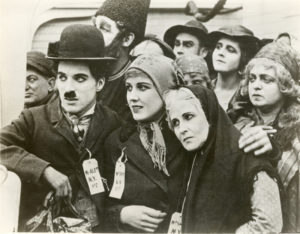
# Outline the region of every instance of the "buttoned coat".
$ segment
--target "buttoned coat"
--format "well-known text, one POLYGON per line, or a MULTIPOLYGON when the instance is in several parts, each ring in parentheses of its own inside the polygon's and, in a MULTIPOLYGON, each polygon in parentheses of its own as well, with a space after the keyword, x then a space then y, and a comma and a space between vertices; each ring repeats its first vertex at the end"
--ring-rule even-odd
MULTIPOLYGON (((46 194, 51 190, 50 186, 41 179, 42 174, 46 167, 50 165, 62 173, 69 177, 74 195, 80 185, 89 195, 89 190, 82 167, 82 162, 89 157, 87 149, 92 153, 92 157, 97 159, 100 170, 100 175, 103 170, 102 156, 104 140, 108 134, 120 125, 120 120, 116 113, 98 103, 95 108, 95 112, 91 120, 84 142, 80 144, 77 142, 67 121, 61 111, 59 100, 50 104, 28 109, 23 111, 18 119, 13 121, 12 124, 7 126, 2 129, 0 138, 1 148, 1 163, 5 165, 8 169, 17 173, 20 177, 22 181, 22 189, 20 213, 20 219, 21 223, 35 214, 37 208, 41 205, 46 194)), ((104 193, 91 196, 101 215, 103 208, 104 193)))
POLYGON ((120 212, 125 206, 136 205, 146 206, 167 213, 167 216, 155 232, 167 232, 171 214, 181 207, 177 207, 179 195, 183 186, 183 174, 188 162, 187 154, 183 149, 180 143, 172 132, 168 128, 166 123, 162 130, 167 150, 166 160, 167 170, 171 176, 167 176, 162 172, 155 168, 150 156, 144 148, 140 140, 138 130, 131 134, 123 143, 120 139, 122 128, 118 129, 109 136, 105 143, 105 172, 111 189, 113 182, 116 162, 121 155, 122 149, 128 161, 125 164, 125 187, 121 199, 109 198, 107 204, 107 232, 140 232, 142 231, 120 223, 120 212))

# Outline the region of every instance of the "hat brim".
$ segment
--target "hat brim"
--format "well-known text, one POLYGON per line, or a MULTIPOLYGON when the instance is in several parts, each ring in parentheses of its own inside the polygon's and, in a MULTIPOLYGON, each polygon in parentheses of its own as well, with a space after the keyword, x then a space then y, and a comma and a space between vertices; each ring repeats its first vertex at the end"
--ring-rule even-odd
POLYGON ((223 37, 231 38, 238 41, 242 41, 246 43, 254 43, 252 44, 258 43, 259 45, 260 41, 257 37, 248 35, 231 35, 223 32, 217 31, 215 31, 208 34, 208 38, 210 43, 210 46, 214 47, 218 40, 223 37))
POLYGON ((109 57, 98 57, 88 58, 84 57, 78 58, 58 57, 54 57, 48 56, 45 58, 57 61, 93 61, 106 62, 115 61, 116 59, 117 58, 109 57))
POLYGON ((184 32, 189 33, 196 36, 198 38, 204 40, 205 44, 208 37, 207 33, 200 29, 196 27, 183 25, 175 25, 167 30, 165 33, 164 37, 164 41, 172 48, 174 48, 174 45, 176 37, 179 33, 183 33, 184 32))

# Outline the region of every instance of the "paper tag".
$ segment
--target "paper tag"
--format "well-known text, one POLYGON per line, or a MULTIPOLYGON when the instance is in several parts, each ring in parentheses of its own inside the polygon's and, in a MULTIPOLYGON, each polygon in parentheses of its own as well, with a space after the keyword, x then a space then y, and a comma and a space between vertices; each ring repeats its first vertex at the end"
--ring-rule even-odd
POLYGON ((91 159, 85 160, 83 162, 83 169, 85 176, 87 182, 89 187, 90 193, 92 195, 104 192, 105 191, 100 174, 97 160, 93 158, 89 158, 91 159))
POLYGON ((173 213, 171 219, 168 231, 168 234, 181 234, 182 232, 181 233, 182 221, 182 214, 178 212, 174 212, 176 213, 173 213))
POLYGON ((122 154, 117 161, 115 167, 114 181, 113 184, 109 197, 115 198, 117 199, 121 199, 124 190, 125 184, 125 164, 127 160, 126 156, 122 150, 122 154), (122 158, 125 157, 124 162, 122 162, 122 158))

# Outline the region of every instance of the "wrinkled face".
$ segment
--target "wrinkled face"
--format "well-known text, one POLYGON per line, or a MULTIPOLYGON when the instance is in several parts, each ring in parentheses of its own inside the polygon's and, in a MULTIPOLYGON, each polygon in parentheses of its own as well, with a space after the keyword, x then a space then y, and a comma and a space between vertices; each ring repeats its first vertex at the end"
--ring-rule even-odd
POLYGON ((155 42, 150 40, 145 40, 137 45, 132 51, 132 55, 135 56, 142 55, 140 54, 145 54, 149 53, 154 54, 164 55, 163 51, 159 45, 155 42))
MULTIPOLYGON (((128 103, 134 119, 139 122, 148 122, 157 120, 161 116, 164 111, 163 102, 152 81, 145 73, 138 71, 131 75, 127 76, 126 80, 127 98, 128 103)), ((133 69, 132 68, 131 73, 133 69)))
MULTIPOLYGON (((283 100, 283 96, 279 89, 278 80, 274 67, 268 66, 264 64, 257 61, 254 66, 249 73, 248 82, 248 87, 249 97, 251 102, 255 107, 263 109, 267 108, 268 109, 272 109, 282 104, 283 100)), ((276 63, 272 62, 276 67, 276 63)))
POLYGON ((201 104, 199 109, 194 104, 187 100, 177 100, 176 102, 174 101, 169 107, 169 115, 171 122, 171 124, 177 137, 180 141, 185 149, 189 151, 194 151, 200 149, 204 144, 207 139, 209 130, 209 124, 201 106, 201 104))
POLYGON ((99 79, 97 82, 95 78, 91 73, 88 64, 84 62, 64 61, 60 61, 58 67, 58 72, 56 82, 59 93, 60 98, 62 107, 65 111, 69 113, 74 114, 80 117, 96 103, 96 92, 101 90, 104 85, 104 79, 99 79))
POLYGON ((207 84, 205 75, 202 74, 197 72, 192 72, 188 73, 185 73, 184 75, 184 79, 185 85, 189 86, 192 85, 200 85, 207 88, 208 86, 207 84))
POLYGON ((93 17, 93 22, 94 26, 100 30, 102 32, 106 48, 108 46, 109 46, 118 33, 120 32, 117 26, 116 22, 109 18, 105 16, 100 15, 94 18, 93 17))
POLYGON ((38 103, 46 97, 50 91, 53 91, 53 87, 51 84, 51 80, 47 80, 47 78, 33 69, 29 68, 27 68, 26 74, 25 95, 25 101, 24 101, 26 105, 32 105, 36 103, 38 103))
POLYGON ((196 55, 201 55, 199 54, 201 47, 200 42, 198 38, 195 36, 191 34, 185 33, 180 33, 176 36, 173 50, 177 58, 183 55, 193 54, 196 55))
POLYGON ((241 59, 241 50, 238 42, 235 41, 228 38, 221 38, 217 43, 212 55, 213 64, 214 68, 217 72, 226 73, 228 73, 238 71, 239 66, 241 59))

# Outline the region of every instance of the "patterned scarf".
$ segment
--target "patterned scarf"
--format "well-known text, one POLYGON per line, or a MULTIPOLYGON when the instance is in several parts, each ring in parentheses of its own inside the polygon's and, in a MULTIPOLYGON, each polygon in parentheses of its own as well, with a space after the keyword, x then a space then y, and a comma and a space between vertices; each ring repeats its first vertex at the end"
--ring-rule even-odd
POLYGON ((160 126, 158 122, 150 122, 152 123, 141 124, 140 122, 138 126, 140 134, 139 135, 141 142, 143 146, 148 153, 151 158, 154 165, 154 168, 158 167, 159 170, 164 172, 168 177, 170 175, 169 174, 166 167, 166 148, 164 139, 161 130, 160 126))
POLYGON ((90 122, 95 110, 95 105, 93 105, 83 116, 79 117, 76 115, 68 113, 63 112, 66 118, 70 124, 74 135, 77 141, 80 143, 82 142, 86 135, 90 122))

